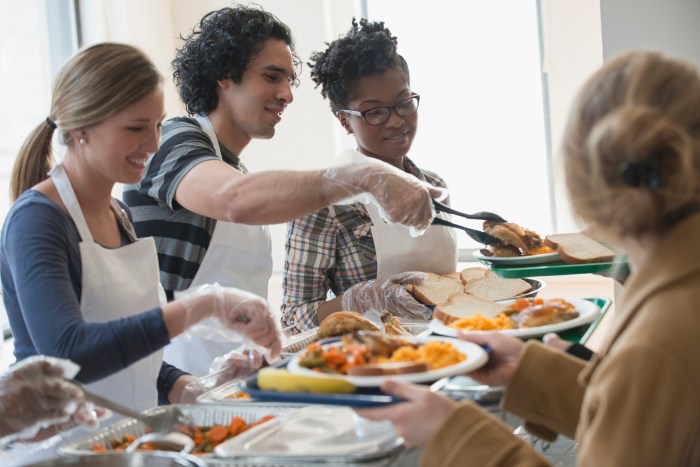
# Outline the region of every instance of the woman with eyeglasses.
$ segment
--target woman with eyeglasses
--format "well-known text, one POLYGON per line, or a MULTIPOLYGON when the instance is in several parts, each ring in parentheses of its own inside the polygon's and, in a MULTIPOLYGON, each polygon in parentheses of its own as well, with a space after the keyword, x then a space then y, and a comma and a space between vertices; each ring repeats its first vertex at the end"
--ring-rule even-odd
MULTIPOLYGON (((387 309, 395 315, 426 319, 430 317, 430 310, 417 302, 407 293, 403 285, 423 280, 425 275, 409 271, 419 271, 444 274, 456 271, 457 252, 455 235, 450 228, 429 228, 423 236, 413 237, 406 228, 387 224, 374 206, 367 202, 327 207, 288 224, 283 289, 282 321, 285 327, 293 326, 291 333, 297 333, 317 326, 332 313, 341 310, 364 311, 387 309), (336 298, 327 300, 329 289, 336 298)), ((435 173, 420 169, 407 156, 417 132, 420 96, 411 90, 408 64, 397 51, 397 39, 382 22, 357 21, 353 19, 351 27, 347 34, 330 43, 324 51, 313 53, 310 59, 311 77, 330 104, 331 110, 345 130, 356 138, 357 149, 363 156, 381 160, 437 187, 445 188, 445 181, 435 173)))

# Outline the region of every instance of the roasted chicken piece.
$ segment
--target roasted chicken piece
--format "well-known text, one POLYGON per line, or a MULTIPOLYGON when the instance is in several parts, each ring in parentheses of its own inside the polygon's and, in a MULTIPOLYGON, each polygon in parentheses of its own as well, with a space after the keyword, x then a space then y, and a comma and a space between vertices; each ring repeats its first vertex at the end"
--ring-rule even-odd
POLYGON ((402 325, 400 321, 396 316, 392 314, 387 310, 383 310, 381 315, 381 319, 384 325, 384 332, 389 335, 412 335, 402 325))
POLYGON ((391 336, 375 332, 361 331, 357 331, 352 334, 352 340, 365 345, 370 351, 374 355, 388 358, 392 355, 394 351, 403 346, 413 346, 417 348, 420 344, 414 344, 403 338, 396 336, 391 336))
POLYGON ((379 328, 371 321, 359 313, 351 311, 339 311, 331 314, 321 323, 317 332, 316 340, 332 337, 340 336, 361 330, 374 331, 379 331, 379 328))
POLYGON ((579 317, 579 313, 570 303, 563 301, 551 300, 545 304, 531 306, 523 310, 510 316, 515 323, 517 328, 529 328, 559 323, 579 317))
POLYGON ((540 236, 533 231, 524 228, 514 223, 508 222, 484 221, 483 228, 485 232, 497 238, 500 242, 495 245, 491 245, 481 250, 482 254, 486 256, 495 256, 504 257, 523 256, 530 255, 532 251, 542 247, 543 242, 540 236))

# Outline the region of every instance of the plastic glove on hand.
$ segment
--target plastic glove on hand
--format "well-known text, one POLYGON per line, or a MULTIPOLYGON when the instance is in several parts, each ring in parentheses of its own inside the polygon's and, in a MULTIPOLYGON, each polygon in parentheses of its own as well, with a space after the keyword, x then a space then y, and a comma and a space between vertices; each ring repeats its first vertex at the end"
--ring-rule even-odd
POLYGON ((196 403, 198 397, 203 394, 227 382, 249 376, 256 372, 263 365, 264 359, 263 355, 255 350, 246 346, 242 346, 224 355, 215 358, 211 365, 209 374, 203 377, 195 379, 186 385, 181 403, 196 403))
POLYGON ((237 341, 243 341, 262 353, 269 362, 275 361, 279 357, 281 350, 281 336, 267 302, 262 298, 254 294, 238 289, 230 287, 224 287, 217 284, 210 284, 187 290, 176 295, 176 299, 181 300, 187 311, 188 317, 185 324, 185 328, 194 328, 185 332, 196 332, 203 336, 212 335, 224 336, 226 340, 237 341), (201 299, 214 298, 208 304, 211 308, 207 310, 210 316, 217 319, 213 321, 209 320, 200 322, 202 317, 198 312, 201 308, 201 299))
POLYGON ((250 376, 263 366, 264 359, 262 354, 251 348, 243 346, 215 359, 212 364, 211 369, 211 373, 217 373, 216 386, 232 380, 250 376))
POLYGON ((428 278, 427 274, 422 272, 406 272, 356 284, 344 292, 341 301, 342 309, 350 311, 355 311, 362 313, 372 310, 380 312, 385 309, 398 317, 428 320, 432 315, 432 310, 414 299, 404 287, 409 284, 416 285, 422 283, 428 278))
POLYGON ((41 356, 36 356, 24 360, 0 377, 0 436, 29 437, 34 435, 43 427, 68 421, 73 413, 81 409, 84 402, 84 395, 79 388, 64 379, 71 378, 80 370, 77 365, 67 360, 41 356))
POLYGON ((448 195, 446 190, 434 187, 401 170, 383 162, 363 155, 356 151, 347 151, 339 156, 339 163, 327 169, 324 173, 324 188, 330 200, 339 200, 341 196, 346 198, 343 202, 372 202, 378 206, 383 217, 389 222, 401 224, 413 228, 418 232, 426 231, 436 214, 432 204, 432 198, 442 199, 448 195))

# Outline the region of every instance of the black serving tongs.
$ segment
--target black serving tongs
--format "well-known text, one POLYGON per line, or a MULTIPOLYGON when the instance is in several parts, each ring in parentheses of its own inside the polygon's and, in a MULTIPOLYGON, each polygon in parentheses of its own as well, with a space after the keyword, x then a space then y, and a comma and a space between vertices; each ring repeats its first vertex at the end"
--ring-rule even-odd
MULTIPOLYGON (((474 240, 485 245, 491 245, 496 244, 500 241, 495 237, 485 232, 469 228, 435 217, 432 222, 433 225, 439 225, 451 227, 463 230, 474 240)), ((482 211, 474 214, 466 214, 451 208, 433 199, 433 204, 437 212, 444 212, 469 219, 490 220, 501 222, 507 222, 502 217, 494 213, 482 211)))

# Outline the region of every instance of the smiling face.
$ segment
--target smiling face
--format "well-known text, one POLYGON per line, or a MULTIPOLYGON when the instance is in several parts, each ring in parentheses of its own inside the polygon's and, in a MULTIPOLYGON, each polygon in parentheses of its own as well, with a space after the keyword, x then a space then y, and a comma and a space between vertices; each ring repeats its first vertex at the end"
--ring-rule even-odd
POLYGON ((85 160, 92 170, 94 176, 102 178, 109 183, 137 183, 142 179, 147 160, 151 154, 157 151, 160 137, 161 123, 164 117, 164 99, 162 86, 160 84, 154 91, 128 107, 100 122, 85 129, 84 133, 75 137, 73 142, 84 154, 85 160), (85 143, 79 144, 79 137, 84 137, 85 143))
POLYGON ((268 139, 274 136, 276 124, 281 121, 283 109, 293 101, 291 84, 295 76, 291 51, 288 45, 282 40, 271 38, 265 44, 259 54, 250 60, 240 82, 236 83, 229 79, 220 81, 218 91, 219 100, 216 108, 210 115, 217 131, 217 136, 224 145, 237 154, 252 138, 268 139))
MULTIPOLYGON (((402 117, 392 110, 389 118, 384 124, 376 125, 369 125, 362 117, 341 112, 338 117, 345 129, 354 135, 360 152, 366 155, 386 162, 398 168, 403 170, 403 158, 409 152, 417 130, 418 112, 402 117)), ((380 74, 375 74, 359 79, 354 87, 347 109, 361 112, 377 107, 390 107, 412 95, 408 81, 404 73, 400 69, 391 68, 380 74)))

